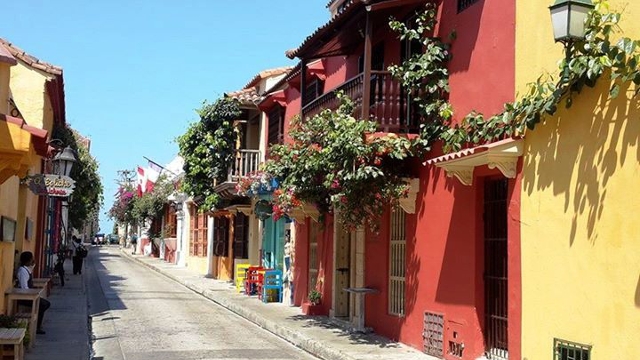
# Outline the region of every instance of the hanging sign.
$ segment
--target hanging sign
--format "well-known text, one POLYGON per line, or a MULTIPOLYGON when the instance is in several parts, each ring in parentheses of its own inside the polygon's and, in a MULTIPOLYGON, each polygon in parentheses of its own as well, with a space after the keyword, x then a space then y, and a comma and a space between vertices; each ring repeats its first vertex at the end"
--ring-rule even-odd
POLYGON ((46 195, 56 197, 67 197, 71 195, 75 187, 75 181, 68 176, 64 176, 49 174, 36 174, 25 178, 24 181, 32 192, 37 195, 42 196, 46 195))

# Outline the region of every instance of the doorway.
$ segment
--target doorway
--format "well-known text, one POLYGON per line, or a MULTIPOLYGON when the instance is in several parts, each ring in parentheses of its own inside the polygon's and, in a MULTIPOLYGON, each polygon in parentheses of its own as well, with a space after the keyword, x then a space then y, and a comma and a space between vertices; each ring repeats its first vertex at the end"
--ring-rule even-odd
POLYGON ((350 233, 345 231, 340 224, 336 224, 335 252, 334 250, 335 258, 334 267, 335 271, 334 276, 334 290, 333 317, 349 320, 350 314, 350 294, 343 289, 351 287, 351 238, 350 233))
POLYGON ((484 271, 485 277, 484 282, 485 304, 485 334, 486 356, 490 359, 508 359, 508 284, 507 211, 508 181, 504 179, 486 181, 484 188, 484 271))

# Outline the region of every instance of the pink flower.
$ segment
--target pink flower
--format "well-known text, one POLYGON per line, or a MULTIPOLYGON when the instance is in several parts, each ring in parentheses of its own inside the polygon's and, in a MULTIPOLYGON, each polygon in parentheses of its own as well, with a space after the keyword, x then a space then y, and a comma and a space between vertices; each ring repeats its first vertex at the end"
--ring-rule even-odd
POLYGON ((340 187, 340 183, 338 179, 334 179, 331 185, 331 188, 334 189, 338 189, 340 187))

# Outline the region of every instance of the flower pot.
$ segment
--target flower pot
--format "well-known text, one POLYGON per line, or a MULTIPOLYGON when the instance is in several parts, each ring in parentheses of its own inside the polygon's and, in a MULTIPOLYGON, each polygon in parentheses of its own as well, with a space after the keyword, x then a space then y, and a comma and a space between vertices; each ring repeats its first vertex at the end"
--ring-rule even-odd
POLYGON ((324 315, 322 307, 322 305, 318 304, 314 305, 309 302, 305 302, 301 304, 302 310, 304 314, 309 316, 324 315))

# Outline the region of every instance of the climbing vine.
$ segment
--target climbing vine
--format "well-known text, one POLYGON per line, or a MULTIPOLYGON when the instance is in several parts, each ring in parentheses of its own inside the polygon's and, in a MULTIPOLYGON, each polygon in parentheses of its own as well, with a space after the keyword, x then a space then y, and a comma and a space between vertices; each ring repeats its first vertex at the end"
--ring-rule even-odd
POLYGON ((612 84, 609 95, 613 98, 618 96, 623 83, 635 83, 637 96, 640 83, 640 56, 638 52, 639 41, 624 37, 617 40, 611 38, 619 31, 620 13, 610 11, 609 0, 595 0, 595 9, 589 13, 586 23, 586 38, 571 45, 568 58, 560 63, 560 77, 544 74, 528 86, 527 92, 518 100, 505 104, 501 113, 488 117, 476 112, 469 113, 459 124, 452 125, 453 110, 448 101, 448 74, 446 67, 448 56, 448 46, 441 41, 427 36, 434 30, 436 13, 433 5, 428 5, 425 11, 417 17, 416 26, 412 28, 394 20, 389 25, 400 34, 400 38, 421 41, 425 54, 415 55, 399 66, 393 66, 389 69, 416 98, 424 117, 420 135, 417 145, 428 150, 434 141, 442 139, 444 152, 456 151, 466 146, 489 142, 513 136, 522 136, 528 130, 532 130, 548 116, 554 115, 562 101, 567 108, 572 105, 573 97, 585 87, 593 87, 601 76, 608 73, 612 84))
POLYGON ((233 160, 233 151, 237 135, 234 129, 233 122, 240 114, 238 101, 223 97, 212 104, 205 102, 201 108, 197 110, 200 120, 190 125, 185 134, 178 137, 179 153, 183 158, 185 175, 181 183, 182 191, 196 198, 202 198, 199 208, 204 211, 211 209, 218 203, 219 197, 214 191, 214 180, 222 181, 227 175, 228 170, 233 160))

